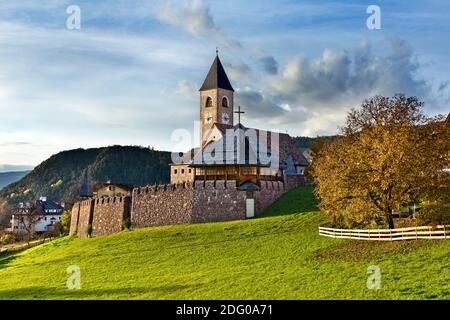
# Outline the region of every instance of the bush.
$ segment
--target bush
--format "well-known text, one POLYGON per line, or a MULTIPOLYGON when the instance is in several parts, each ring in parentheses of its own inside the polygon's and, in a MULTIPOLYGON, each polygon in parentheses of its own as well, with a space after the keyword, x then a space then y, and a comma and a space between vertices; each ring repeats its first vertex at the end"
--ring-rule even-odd
POLYGON ((65 210, 61 218, 60 225, 60 233, 63 235, 69 235, 70 230, 71 218, 71 211, 65 210))
POLYGON ((11 234, 3 234, 0 238, 0 244, 5 245, 9 244, 14 242, 14 236, 11 234))
POLYGON ((441 188, 434 191, 429 194, 420 211, 417 215, 418 220, 421 225, 450 225, 450 187, 444 187, 446 188, 441 188))
POLYGON ((91 237, 93 230, 93 228, 91 224, 89 224, 86 228, 86 232, 89 238, 90 237, 91 237))
POLYGON ((129 218, 125 219, 123 221, 123 229, 125 230, 129 230, 131 227, 131 222, 129 218))

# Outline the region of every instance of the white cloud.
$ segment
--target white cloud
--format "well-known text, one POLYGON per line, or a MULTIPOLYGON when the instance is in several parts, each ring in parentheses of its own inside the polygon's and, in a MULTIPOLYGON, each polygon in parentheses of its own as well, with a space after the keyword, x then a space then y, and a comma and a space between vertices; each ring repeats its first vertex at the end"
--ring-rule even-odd
POLYGON ((219 46, 232 49, 240 48, 241 46, 240 42, 235 39, 229 38, 225 33, 222 27, 218 26, 215 22, 209 6, 204 0, 184 0, 182 1, 166 1, 160 8, 156 15, 159 20, 168 24, 182 29, 197 38, 207 38, 214 39, 219 46))

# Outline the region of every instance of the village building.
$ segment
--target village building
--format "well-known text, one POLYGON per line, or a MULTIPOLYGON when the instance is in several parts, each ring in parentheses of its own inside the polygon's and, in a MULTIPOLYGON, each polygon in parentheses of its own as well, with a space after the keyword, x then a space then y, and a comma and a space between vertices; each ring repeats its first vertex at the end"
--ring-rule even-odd
POLYGON ((66 205, 58 203, 49 200, 45 197, 41 197, 39 200, 33 203, 20 203, 14 214, 12 216, 11 221, 11 227, 10 231, 17 233, 23 233, 28 232, 27 229, 33 233, 43 233, 54 230, 54 225, 60 221, 66 205))
POLYGON ((94 188, 93 197, 99 198, 110 197, 122 197, 126 196, 130 194, 133 188, 133 186, 128 184, 114 183, 109 180, 104 183, 99 185, 96 185, 94 188))

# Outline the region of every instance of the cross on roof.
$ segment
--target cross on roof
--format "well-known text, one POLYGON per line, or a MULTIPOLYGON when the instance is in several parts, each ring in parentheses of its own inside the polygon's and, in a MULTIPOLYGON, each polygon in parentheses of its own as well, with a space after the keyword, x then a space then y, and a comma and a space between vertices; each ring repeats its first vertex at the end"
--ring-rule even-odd
POLYGON ((241 124, 241 114, 242 114, 246 113, 242 111, 241 110, 240 104, 238 107, 238 111, 233 112, 237 114, 238 114, 238 124, 241 124))

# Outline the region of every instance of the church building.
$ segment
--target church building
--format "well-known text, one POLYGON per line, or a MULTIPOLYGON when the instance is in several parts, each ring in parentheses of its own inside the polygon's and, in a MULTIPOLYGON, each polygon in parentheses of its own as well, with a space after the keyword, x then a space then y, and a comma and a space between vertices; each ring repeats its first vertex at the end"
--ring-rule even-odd
POLYGON ((241 116, 244 112, 234 102, 234 90, 217 55, 200 90, 200 99, 199 114, 201 123, 200 130, 200 146, 174 159, 170 167, 171 173, 171 183, 166 185, 157 185, 129 188, 110 183, 106 184, 95 196, 90 189, 86 174, 81 200, 73 205, 70 233, 82 237, 106 235, 122 231, 125 225, 135 228, 168 225, 225 221, 251 218, 260 213, 284 193, 290 189, 305 184, 304 171, 307 161, 288 134, 249 128, 241 123, 241 116))
POLYGON ((232 181, 241 190, 259 190, 262 181, 280 181, 286 183, 292 182, 298 185, 304 178, 304 170, 308 163, 306 159, 294 143, 293 139, 288 134, 266 131, 247 127, 241 123, 241 113, 240 106, 236 107, 234 101, 234 90, 226 73, 218 55, 217 55, 199 91, 200 95, 199 115, 201 124, 200 136, 201 146, 195 149, 171 165, 171 183, 206 181, 232 181))

